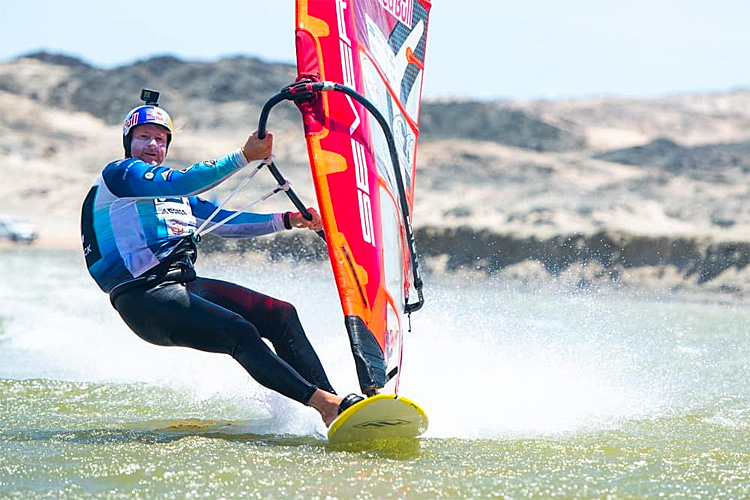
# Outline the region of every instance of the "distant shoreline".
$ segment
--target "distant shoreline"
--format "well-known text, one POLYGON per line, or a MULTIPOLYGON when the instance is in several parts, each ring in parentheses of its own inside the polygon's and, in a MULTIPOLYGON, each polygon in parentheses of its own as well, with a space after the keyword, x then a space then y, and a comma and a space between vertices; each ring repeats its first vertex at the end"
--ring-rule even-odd
MULTIPOLYGON (((602 232, 588 235, 574 234, 543 237, 536 235, 519 236, 474 229, 465 226, 454 228, 416 227, 416 236, 421 268, 424 274, 450 277, 471 276, 504 280, 522 287, 561 286, 582 292, 596 290, 660 291, 690 296, 703 296, 713 301, 750 302, 750 242, 720 242, 694 237, 642 236, 613 232, 602 232)), ((209 236, 199 245, 204 258, 223 253, 255 253, 261 258, 276 260, 288 259, 321 262, 328 258, 326 246, 321 240, 304 232, 294 232, 244 240, 224 239, 209 236)), ((79 244, 73 236, 60 238, 42 236, 39 241, 31 244, 0 241, 0 250, 38 251, 79 251, 79 244)))

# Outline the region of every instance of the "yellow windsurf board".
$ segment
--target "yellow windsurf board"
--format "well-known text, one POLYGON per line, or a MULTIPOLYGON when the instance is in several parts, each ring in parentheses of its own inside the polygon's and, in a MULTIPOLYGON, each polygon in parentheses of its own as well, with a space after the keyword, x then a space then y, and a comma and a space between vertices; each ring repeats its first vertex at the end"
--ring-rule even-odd
POLYGON ((428 419, 424 411, 415 403, 405 398, 391 394, 379 394, 368 398, 353 405, 340 414, 330 427, 328 433, 329 443, 334 444, 378 440, 403 439, 415 438, 424 433, 428 426, 428 419))

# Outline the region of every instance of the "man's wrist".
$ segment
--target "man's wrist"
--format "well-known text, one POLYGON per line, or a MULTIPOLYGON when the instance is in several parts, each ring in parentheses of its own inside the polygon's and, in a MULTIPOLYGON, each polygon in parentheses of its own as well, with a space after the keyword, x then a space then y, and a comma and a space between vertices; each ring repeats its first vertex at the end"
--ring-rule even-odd
POLYGON ((292 229, 291 220, 290 221, 291 213, 292 212, 285 212, 283 215, 283 222, 285 229, 290 230, 292 229))

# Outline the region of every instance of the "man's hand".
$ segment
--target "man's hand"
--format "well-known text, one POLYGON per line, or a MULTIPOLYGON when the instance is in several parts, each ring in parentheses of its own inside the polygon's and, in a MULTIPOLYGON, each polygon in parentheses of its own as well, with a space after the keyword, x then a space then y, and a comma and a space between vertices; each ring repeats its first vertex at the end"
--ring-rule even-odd
POLYGON ((299 212, 291 212, 289 215, 289 220, 292 227, 301 228, 306 228, 317 232, 322 229, 322 221, 318 213, 314 208, 308 207, 308 210, 312 216, 312 220, 308 220, 299 212))
POLYGON ((257 131, 254 131, 248 138, 242 149, 243 154, 249 163, 250 162, 256 160, 262 160, 271 156, 272 150, 273 137, 270 132, 266 132, 266 135, 264 139, 259 139, 257 136, 257 131))

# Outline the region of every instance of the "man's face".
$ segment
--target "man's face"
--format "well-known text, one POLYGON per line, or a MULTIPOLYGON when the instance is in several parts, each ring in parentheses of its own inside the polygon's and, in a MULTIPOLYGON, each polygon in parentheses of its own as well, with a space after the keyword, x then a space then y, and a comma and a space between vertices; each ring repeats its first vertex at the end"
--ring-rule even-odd
POLYGON ((144 124, 136 127, 132 130, 131 153, 131 157, 139 159, 153 166, 161 165, 165 158, 167 150, 167 142, 168 134, 164 127, 153 124, 144 124))

